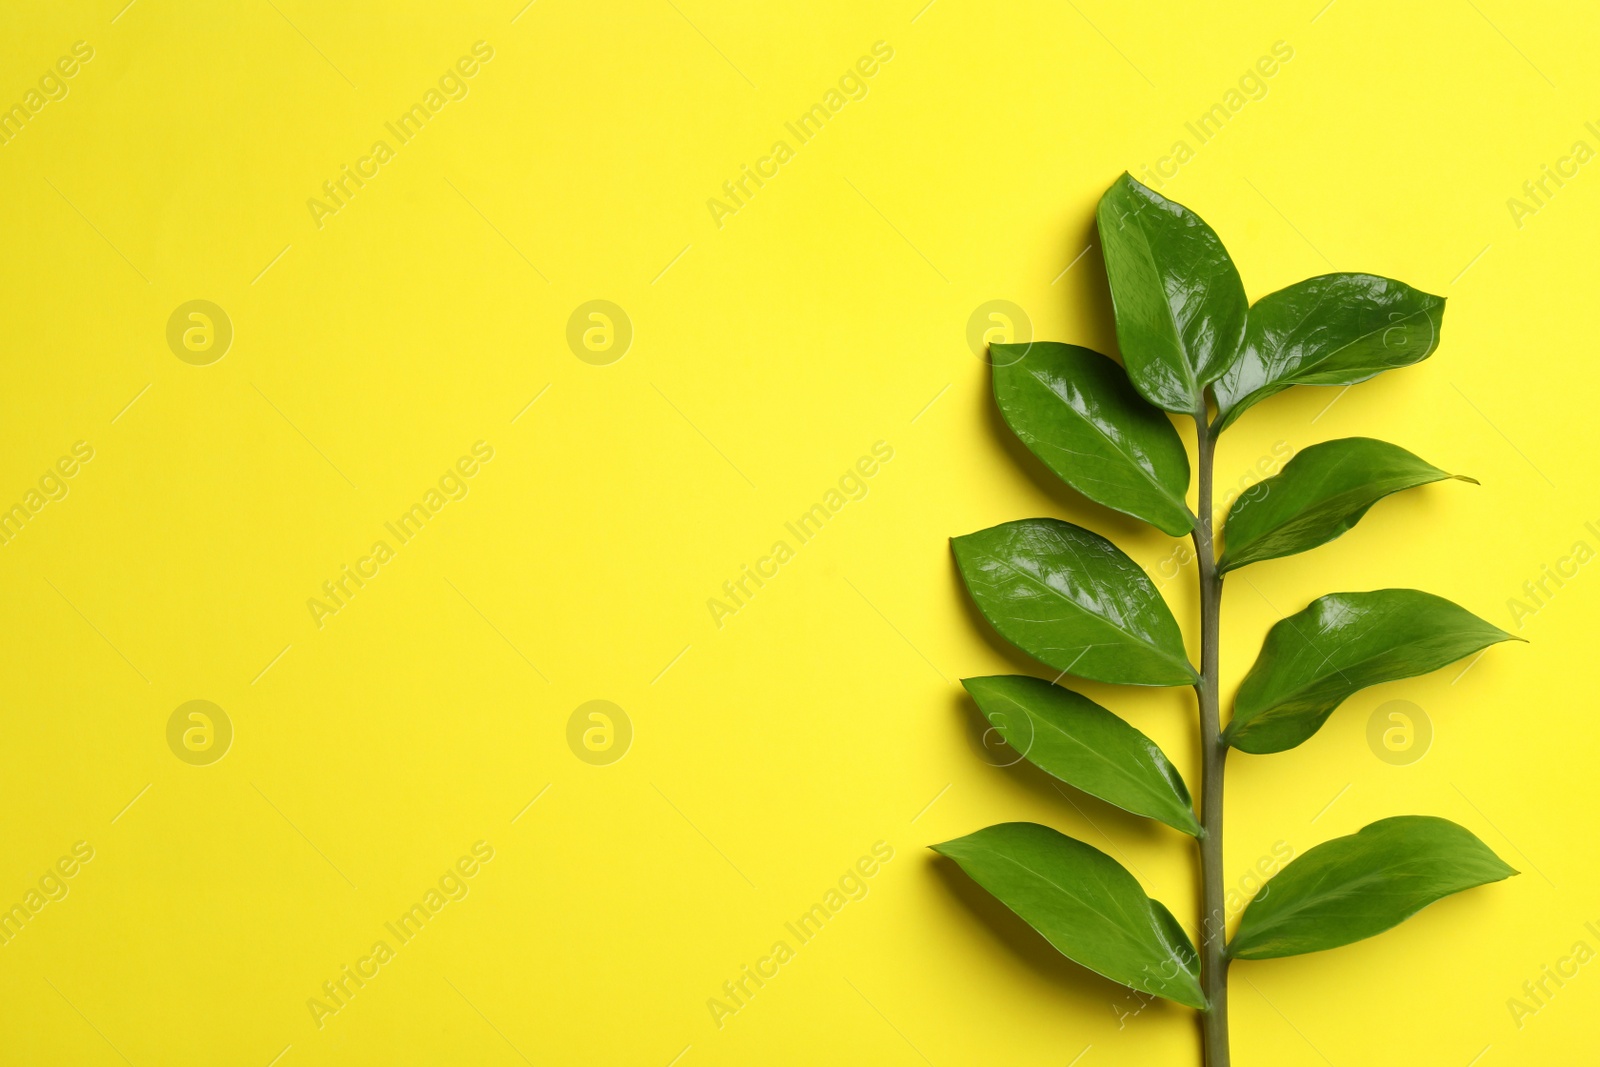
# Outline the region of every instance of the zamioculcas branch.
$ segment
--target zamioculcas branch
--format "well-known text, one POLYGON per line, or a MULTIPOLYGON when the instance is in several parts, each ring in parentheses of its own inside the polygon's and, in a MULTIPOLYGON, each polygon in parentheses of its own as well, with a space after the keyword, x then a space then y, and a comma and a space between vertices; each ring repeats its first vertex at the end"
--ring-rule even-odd
POLYGON ((1470 832, 1442 818, 1398 815, 1318 845, 1289 864, 1246 905, 1231 941, 1227 940, 1223 869, 1223 770, 1227 752, 1279 753, 1307 741, 1349 695, 1369 686, 1426 673, 1513 637, 1445 599, 1409 588, 1327 594, 1271 628, 1222 728, 1219 697, 1219 615, 1224 576, 1234 569, 1311 550, 1344 534, 1388 494, 1454 477, 1397 446, 1365 437, 1334 440, 1304 449, 1259 491, 1237 499, 1226 517, 1226 552, 1217 553, 1211 480, 1217 437, 1249 409, 1293 385, 1346 386, 1428 358, 1438 345, 1444 300, 1388 278, 1345 272, 1310 278, 1248 304, 1239 274, 1217 235, 1198 215, 1124 175, 1103 196, 1097 214, 1123 365, 1082 347, 1054 342, 991 346, 995 399, 1007 424, 1047 466, 1082 495, 1194 543, 1199 581, 1200 664, 1191 665, 1178 622, 1145 572, 1110 540, 1054 517, 1014 521, 953 539, 954 555, 970 595, 999 634, 1058 673, 1115 684, 1195 688, 1203 760, 1198 813, 1180 773, 1152 740, 1109 710, 1063 686, 1021 675, 968 679, 964 683, 986 719, 1029 760, 1064 783, 1196 839, 1201 890, 1198 947, 1174 915, 1111 857, 1048 826, 1004 823, 934 846, 1073 960, 1115 982, 1198 1009, 1205 1067, 1228 1067, 1227 970, 1233 959, 1263 959, 1329 949, 1380 933, 1444 896, 1516 874, 1470 832), (1191 511, 1189 455, 1168 412, 1194 420, 1198 471, 1195 508, 1191 511))

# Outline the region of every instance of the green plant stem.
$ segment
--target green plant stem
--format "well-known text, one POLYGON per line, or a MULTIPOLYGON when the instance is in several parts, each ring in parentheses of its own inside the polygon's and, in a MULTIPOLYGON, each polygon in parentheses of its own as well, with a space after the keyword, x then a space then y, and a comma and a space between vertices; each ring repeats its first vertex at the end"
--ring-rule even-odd
POLYGON ((1204 1067, 1230 1067, 1227 1014, 1226 916, 1223 880, 1223 820, 1224 768, 1227 746, 1221 741, 1218 679, 1220 612, 1222 577, 1217 572, 1213 530, 1213 483, 1214 437, 1202 410, 1197 419, 1198 496, 1197 523, 1192 535, 1197 558, 1201 623, 1201 678, 1196 687, 1200 717, 1202 757, 1200 867, 1202 890, 1201 943, 1201 984, 1210 1008, 1201 1014, 1204 1067))

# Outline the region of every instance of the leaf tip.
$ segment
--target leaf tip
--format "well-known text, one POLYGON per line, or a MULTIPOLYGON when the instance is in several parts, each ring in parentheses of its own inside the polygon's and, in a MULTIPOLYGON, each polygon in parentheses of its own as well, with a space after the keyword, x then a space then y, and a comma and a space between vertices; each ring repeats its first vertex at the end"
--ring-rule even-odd
POLYGON ((1502 643, 1506 641, 1512 641, 1522 643, 1532 643, 1529 639, 1503 630, 1490 624, 1490 628, 1502 636, 1498 639, 1490 642, 1491 644, 1496 643, 1502 643))
POLYGON ((1165 525, 1158 526, 1162 531, 1175 538, 1181 538, 1189 535, 1195 528, 1198 523, 1198 519, 1190 509, 1185 506, 1182 513, 1181 524, 1165 525))

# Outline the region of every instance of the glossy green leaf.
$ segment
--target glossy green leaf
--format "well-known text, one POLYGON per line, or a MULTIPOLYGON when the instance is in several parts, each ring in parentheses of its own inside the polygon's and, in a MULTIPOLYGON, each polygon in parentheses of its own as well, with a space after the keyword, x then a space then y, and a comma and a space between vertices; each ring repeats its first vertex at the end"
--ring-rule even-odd
POLYGON ((1248 304, 1239 274, 1218 236, 1196 213, 1154 192, 1125 173, 1104 194, 1097 208, 1097 222, 1114 308, 1118 345, 1131 381, 1148 400, 1165 410, 1205 417, 1203 387, 1220 377, 1237 356, 1245 329, 1248 304))
POLYGON ((1233 422, 1244 410, 1292 385, 1347 385, 1363 381, 1385 370, 1415 364, 1430 355, 1438 345, 1445 300, 1391 279, 1372 275, 1343 273, 1314 277, 1265 296, 1250 308, 1242 353, 1215 384, 1219 431, 1233 422))
POLYGON ((1322 596, 1300 612, 1281 620, 1270 629, 1260 655, 1238 689, 1232 720, 1223 736, 1225 742, 1245 752, 1266 753, 1288 750, 1309 738, 1345 698, 1371 685, 1428 673, 1495 643, 1518 639, 1445 599, 1416 590, 1388 589, 1366 592, 1339 593, 1322 596))
POLYGON ((1150 406, 1132 389, 1122 369, 1113 360, 1085 348, 1056 342, 1034 342, 1030 344, 991 344, 995 399, 1007 423, 1029 449, 1066 482, 1091 500, 1144 520, 1176 537, 1189 533, 1195 521, 1185 502, 1190 473, 1187 455, 1176 430, 1166 416, 1150 406))
POLYGON ((1395 492, 1454 477, 1477 485, 1476 480, 1441 471, 1400 447, 1378 440, 1358 437, 1330 441, 1308 447, 1293 457, 1279 474, 1254 486, 1237 500, 1228 514, 1225 530, 1227 549, 1218 565, 1221 571, 1308 550, 1337 538, 1354 526, 1378 500, 1395 492))
POLYGON ((1460 891, 1501 880, 1519 873, 1502 861, 1472 833, 1447 819, 1423 816, 1398 816, 1374 822, 1355 834, 1330 840, 1307 851, 1270 880, 1247 906, 1228 951, 1235 958, 1260 959, 1295 955, 1342 946, 1388 930, 1437 900, 1460 891))
POLYGON ((1055 669, 1098 681, 1144 685, 1193 685, 1198 677, 1188 661, 1178 624, 1145 572, 1107 538, 1054 518, 1015 521, 952 539, 953 550, 966 586, 983 615, 1012 643, 1055 669))
POLYGON ((963 684, 1003 740, 1025 758, 1061 781, 1118 807, 1162 822, 1194 837, 1201 833, 1189 793, 1179 773, 1154 741, 1109 710, 1077 693, 1037 678, 1013 675, 963 679, 963 684))
POLYGON ((931 848, 955 861, 975 881, 1047 939, 1061 953, 1081 965, 1125 986, 1197 1008, 1207 1006, 1199 981, 1199 964, 1194 945, 1164 905, 1148 897, 1133 875, 1101 851, 1045 826, 1021 822, 996 825, 931 848))

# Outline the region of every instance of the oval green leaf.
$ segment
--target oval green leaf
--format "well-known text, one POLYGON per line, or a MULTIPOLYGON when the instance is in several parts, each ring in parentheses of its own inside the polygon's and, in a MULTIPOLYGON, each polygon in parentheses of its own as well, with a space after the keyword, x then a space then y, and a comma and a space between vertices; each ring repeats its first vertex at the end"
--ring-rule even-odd
POLYGON ((1517 639, 1446 599, 1416 590, 1388 589, 1378 591, 1328 594, 1271 627, 1259 656, 1237 691, 1232 720, 1222 736, 1225 743, 1248 753, 1270 753, 1291 749, 1311 737, 1337 706, 1354 693, 1372 685, 1428 673, 1493 644, 1517 639))
POLYGON ((1190 473, 1188 458, 1178 433, 1166 416, 1143 401, 1115 361, 1088 349, 1057 342, 991 345, 995 399, 1007 423, 1028 448, 1068 484, 1092 500, 1145 521, 1176 537, 1189 533, 1195 521, 1185 502, 1190 473))
POLYGON ((1081 965, 1127 987, 1200 1009, 1208 1006, 1199 983, 1199 961, 1191 941, 1165 906, 1147 896, 1137 880, 1115 860, 1090 846, 1042 825, 1016 822, 992 826, 961 838, 930 847, 955 861, 970 877, 1047 939, 1059 952, 1081 965))
POLYGON ((1357 437, 1334 440, 1311 446, 1294 456, 1279 474, 1262 482, 1242 495, 1229 511, 1225 528, 1226 550, 1218 566, 1223 572, 1251 563, 1302 552, 1335 539, 1353 527, 1377 501, 1391 493, 1451 478, 1478 484, 1473 479, 1440 470, 1398 446, 1374 439, 1357 437))
POLYGON ((1015 521, 952 539, 952 547, 965 584, 982 613, 1008 641, 1056 670, 1110 683, 1163 686, 1196 684, 1198 677, 1188 661, 1178 623, 1144 571, 1108 539, 1061 520, 1039 518, 1015 521))
POLYGON ((1423 816, 1398 816, 1374 822, 1355 834, 1330 840, 1307 851, 1270 880, 1247 906, 1227 952, 1236 959, 1266 959, 1308 953, 1342 946, 1388 930, 1437 900, 1460 891, 1501 880, 1519 873, 1502 861, 1472 833, 1447 819, 1423 816))
POLYGON ((1061 781, 1125 810, 1157 820, 1197 838, 1201 831, 1187 787, 1176 769, 1152 739, 1104 707, 1075 692, 1037 678, 1013 675, 963 679, 963 684, 1004 741, 1026 759, 1061 781))
POLYGON ((1229 426, 1246 409, 1292 385, 1351 385, 1390 369, 1415 364, 1433 353, 1439 341, 1445 300, 1394 280, 1367 274, 1340 273, 1313 277, 1264 297, 1250 308, 1242 353, 1214 385, 1218 411, 1217 431, 1229 426))
POLYGON ((1150 402, 1169 411, 1205 417, 1204 386, 1219 378, 1239 353, 1249 305, 1237 270, 1217 234, 1193 211, 1158 194, 1125 173, 1104 194, 1097 207, 1097 222, 1114 309, 1118 345, 1132 383, 1150 402))

